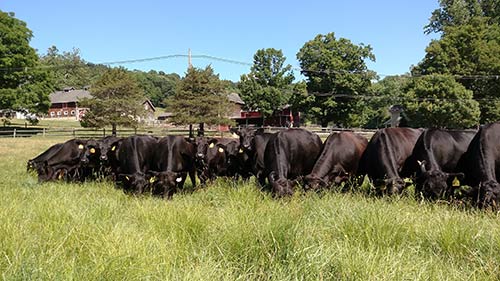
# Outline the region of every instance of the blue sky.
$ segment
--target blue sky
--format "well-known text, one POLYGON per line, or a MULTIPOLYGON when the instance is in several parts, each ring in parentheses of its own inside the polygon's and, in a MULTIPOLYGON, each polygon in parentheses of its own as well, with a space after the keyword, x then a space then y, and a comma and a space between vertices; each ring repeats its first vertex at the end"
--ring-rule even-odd
MULTIPOLYGON (((251 64, 255 53, 258 49, 269 48, 281 49, 292 67, 300 66, 295 56, 305 42, 313 39, 316 35, 334 32, 337 38, 344 37, 356 44, 371 45, 377 61, 367 66, 381 75, 402 74, 409 71, 410 66, 418 63, 425 56, 425 48, 436 35, 424 35, 423 30, 433 10, 438 7, 438 0, 381 0, 377 1, 363 0, 336 1, 332 0, 286 1, 259 0, 249 1, 163 1, 143 0, 139 1, 91 0, 80 1, 72 0, 61 1, 49 0, 40 1, 14 0, 1 0, 0 10, 16 13, 16 18, 24 20, 35 35, 30 44, 42 55, 53 44, 61 51, 68 51, 78 47, 84 60, 95 63, 147 58, 187 53, 190 48, 193 55, 207 55, 244 62, 251 64)), ((175 72, 183 76, 187 68, 187 59, 182 57, 122 65, 128 68, 146 71, 152 69, 168 73, 175 72)), ((241 75, 249 72, 250 66, 198 58, 192 60, 195 67, 204 67, 210 64, 222 79, 237 81, 241 75)))

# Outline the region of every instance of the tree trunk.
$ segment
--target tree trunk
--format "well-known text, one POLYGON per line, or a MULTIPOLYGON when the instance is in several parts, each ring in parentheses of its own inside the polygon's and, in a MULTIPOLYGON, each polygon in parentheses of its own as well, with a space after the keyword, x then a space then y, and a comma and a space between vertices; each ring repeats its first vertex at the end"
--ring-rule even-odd
POLYGON ((194 139, 193 126, 192 124, 189 124, 189 137, 190 139, 194 139))
POLYGON ((204 136, 204 123, 199 123, 199 127, 198 134, 196 135, 200 136, 204 136))
POLYGON ((326 119, 322 119, 321 122, 321 126, 323 131, 325 131, 328 126, 328 120, 326 119))
POLYGON ((112 131, 111 135, 116 137, 117 133, 116 131, 117 131, 116 127, 117 129, 116 123, 113 123, 112 126, 112 131))

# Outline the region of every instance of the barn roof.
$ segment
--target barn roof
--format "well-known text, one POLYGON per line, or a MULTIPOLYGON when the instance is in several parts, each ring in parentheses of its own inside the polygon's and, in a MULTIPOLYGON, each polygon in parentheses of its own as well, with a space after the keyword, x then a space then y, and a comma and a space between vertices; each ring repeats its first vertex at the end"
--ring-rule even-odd
POLYGON ((76 102, 84 98, 92 98, 92 96, 89 91, 85 90, 76 90, 66 89, 62 91, 57 91, 49 95, 50 102, 53 104, 56 103, 63 103, 76 102))
POLYGON ((231 93, 227 95, 229 96, 228 97, 229 101, 237 104, 245 104, 245 103, 240 97, 237 93, 231 93))

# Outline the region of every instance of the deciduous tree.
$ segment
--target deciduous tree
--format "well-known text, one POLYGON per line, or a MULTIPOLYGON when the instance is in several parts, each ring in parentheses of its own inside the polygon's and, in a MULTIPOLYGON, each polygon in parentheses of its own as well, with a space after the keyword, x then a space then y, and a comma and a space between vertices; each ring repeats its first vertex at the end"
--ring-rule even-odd
POLYGON ((371 46, 362 44, 356 45, 349 40, 344 38, 337 39, 332 32, 325 35, 317 35, 313 40, 307 41, 297 54, 303 73, 306 77, 307 86, 309 94, 315 96, 309 111, 325 128, 331 120, 338 125, 349 126, 362 126, 369 117, 365 115, 366 101, 360 98, 367 92, 372 80, 376 77, 375 72, 369 71, 364 60, 375 60, 371 46))
POLYGON ((7 13, 0 10, 0 109, 7 109, 23 111, 28 111, 32 113, 46 113, 50 104, 48 97, 52 90, 50 79, 46 71, 40 68, 38 57, 35 50, 29 44, 32 37, 32 32, 26 25, 26 23, 16 18, 14 13, 7 13))
POLYGON ((245 103, 246 108, 252 110, 258 110, 264 117, 269 116, 276 110, 283 108, 288 102, 292 92, 294 76, 291 70, 291 65, 287 64, 285 66, 286 57, 284 57, 282 51, 271 48, 258 50, 254 56, 253 65, 249 74, 242 75, 240 79, 239 87, 242 99, 245 103))

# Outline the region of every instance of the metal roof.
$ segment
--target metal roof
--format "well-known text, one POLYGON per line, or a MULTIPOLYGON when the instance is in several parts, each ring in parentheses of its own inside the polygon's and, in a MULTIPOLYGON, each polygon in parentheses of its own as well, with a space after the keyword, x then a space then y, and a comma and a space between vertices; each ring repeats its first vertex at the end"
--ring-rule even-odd
POLYGON ((50 102, 53 104, 56 103, 63 103, 76 102, 84 98, 92 98, 92 96, 89 91, 83 90, 70 90, 68 91, 57 91, 49 95, 50 102))
POLYGON ((228 98, 230 102, 233 102, 239 104, 245 104, 245 103, 240 97, 237 93, 230 93, 229 95, 228 93, 228 98))

